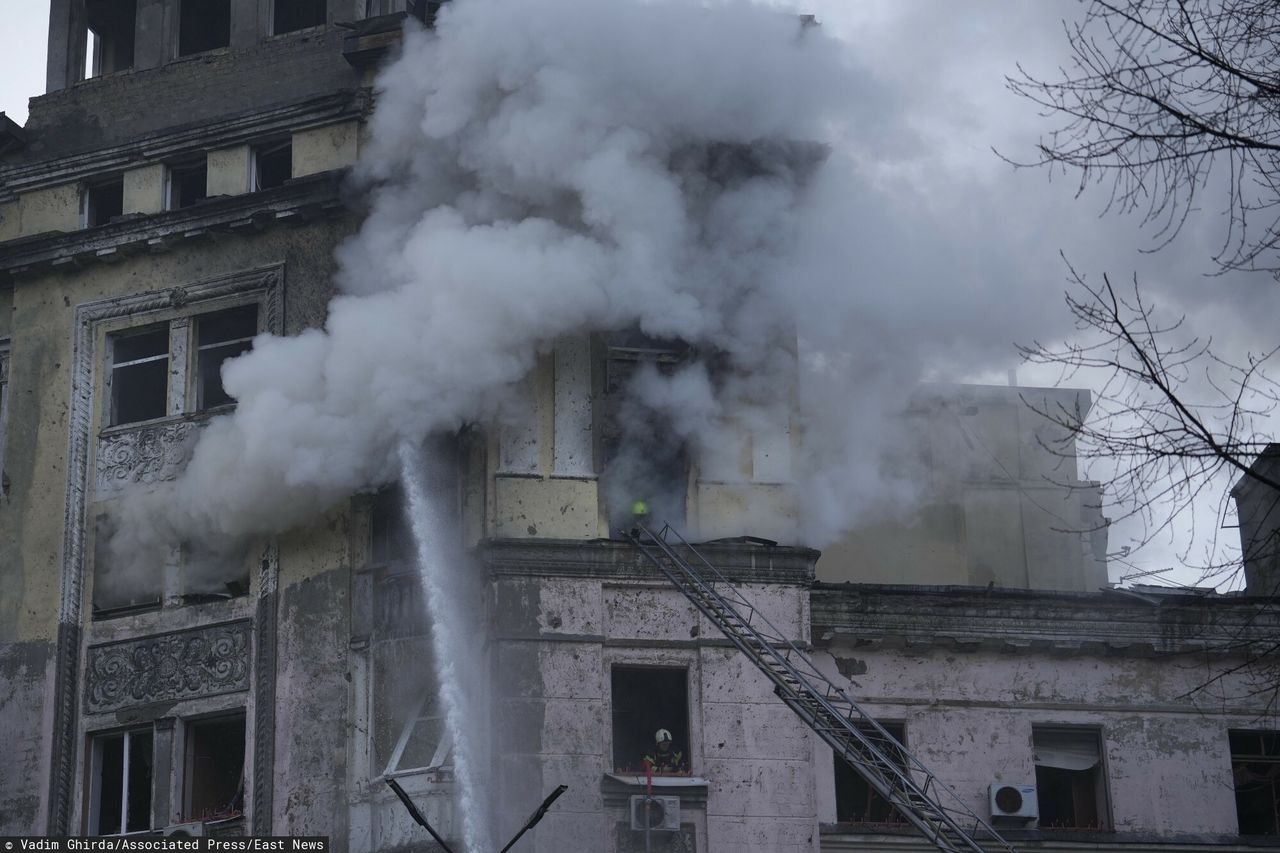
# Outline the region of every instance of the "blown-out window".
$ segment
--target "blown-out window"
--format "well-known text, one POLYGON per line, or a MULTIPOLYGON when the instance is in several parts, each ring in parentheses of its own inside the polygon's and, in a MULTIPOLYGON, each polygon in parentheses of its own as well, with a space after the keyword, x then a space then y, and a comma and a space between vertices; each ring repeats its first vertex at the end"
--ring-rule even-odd
POLYGON ((1239 831, 1243 835, 1280 835, 1280 733, 1272 731, 1231 731, 1229 735, 1233 780, 1239 831))
POLYGON ((690 770, 689 749, 688 672, 683 668, 640 666, 613 666, 611 674, 612 723, 614 767, 617 772, 643 773, 646 756, 657 760, 662 764, 657 771, 661 773, 686 773, 690 770), (671 746, 665 751, 671 755, 658 756, 656 735, 660 729, 671 733, 671 746))
POLYGON ((166 208, 172 210, 190 207, 208 197, 207 188, 207 157, 201 157, 191 161, 171 165, 168 170, 166 208))
POLYGON ((178 55, 184 56, 229 46, 231 25, 231 0, 179 0, 179 22, 178 55))
POLYGON ((1033 743, 1037 793, 1040 814, 1039 825, 1043 828, 1077 828, 1100 829, 1109 827, 1100 733, 1097 729, 1042 727, 1033 727, 1033 743))
MULTIPOLYGON (((857 770, 840 756, 835 755, 835 785, 837 820, 841 822, 900 824, 904 822, 896 808, 870 785, 857 770)), ((859 726, 859 730, 872 741, 878 750, 900 767, 905 767, 905 758, 899 745, 905 746, 905 731, 902 723, 884 722, 880 724, 893 740, 887 739, 871 725, 859 726)))
POLYGON ((88 0, 85 4, 86 26, 86 46, 84 75, 85 79, 129 69, 133 66, 136 17, 136 0, 88 0))
POLYGON ((186 751, 184 763, 184 801, 183 816, 185 820, 213 820, 233 816, 243 811, 244 796, 245 714, 236 714, 186 722, 186 751))

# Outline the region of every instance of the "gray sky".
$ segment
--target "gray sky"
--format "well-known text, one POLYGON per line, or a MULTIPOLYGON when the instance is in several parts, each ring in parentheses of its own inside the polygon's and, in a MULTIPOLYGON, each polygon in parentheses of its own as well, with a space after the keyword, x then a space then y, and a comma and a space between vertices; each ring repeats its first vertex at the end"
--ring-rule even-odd
MULTIPOLYGON (((1061 297, 1066 285, 1061 251, 1083 272, 1126 280, 1136 272, 1164 309, 1189 315, 1190 325, 1232 352, 1257 351, 1272 346, 1274 319, 1280 312, 1274 282, 1264 276, 1207 277, 1218 219, 1212 209, 1189 225, 1175 245, 1152 255, 1153 240, 1132 217, 1100 216, 1106 195, 1103 186, 1076 198, 1073 177, 1053 179, 1040 170, 1014 171, 991 151, 1031 159, 1037 137, 1053 125, 1005 89, 1004 78, 1017 64, 1049 74, 1067 59, 1061 19, 1081 14, 1077 0, 970 0, 960 3, 937 0, 771 0, 780 7, 815 12, 825 27, 850 45, 850 60, 869 69, 882 84, 858 117, 872 126, 853 129, 854 159, 890 193, 904 200, 891 239, 902 240, 886 258, 869 264, 868 273, 890 278, 903 266, 907 275, 936 276, 940 289, 957 269, 965 269, 972 302, 982 311, 1008 314, 1005 326, 975 324, 963 375, 941 375, 937 378, 1003 382, 1007 369, 1018 368, 1021 382, 1052 384, 1052 377, 1019 366, 1012 343, 1060 338, 1071 333, 1061 297), (1027 331, 1020 339, 998 331, 1011 324, 1027 331)), ((43 4, 14 4, 0 33, 0 108, 21 125, 26 119, 28 97, 42 93, 48 12, 43 4)), ((1158 542, 1140 562, 1146 569, 1174 564, 1185 540, 1158 542)), ((1202 535, 1209 535, 1219 522, 1210 512, 1197 519, 1202 535)), ((1112 529, 1112 550, 1126 544, 1126 531, 1112 529)))

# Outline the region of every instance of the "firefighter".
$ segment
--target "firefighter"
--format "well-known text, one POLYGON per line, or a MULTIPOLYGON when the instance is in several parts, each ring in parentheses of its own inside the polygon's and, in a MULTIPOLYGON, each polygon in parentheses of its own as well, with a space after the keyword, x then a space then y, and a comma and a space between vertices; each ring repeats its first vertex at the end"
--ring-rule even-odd
POLYGON ((669 730, 659 729, 655 734, 655 747, 644 758, 645 763, 651 765, 654 773, 680 773, 685 772, 683 752, 674 749, 672 736, 669 730))

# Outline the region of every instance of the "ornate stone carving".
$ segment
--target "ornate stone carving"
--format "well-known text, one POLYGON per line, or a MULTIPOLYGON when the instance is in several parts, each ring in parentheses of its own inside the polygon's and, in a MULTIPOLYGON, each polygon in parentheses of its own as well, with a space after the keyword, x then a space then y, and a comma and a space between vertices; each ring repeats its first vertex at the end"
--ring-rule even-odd
POLYGON ((87 712, 98 713, 165 700, 177 700, 247 690, 250 685, 250 621, 235 622, 89 647, 85 701, 87 712))
POLYGON ((145 486, 175 478, 185 465, 190 447, 190 439, 203 423, 189 420, 149 426, 101 436, 98 442, 96 462, 96 497, 102 499, 138 485, 145 486))

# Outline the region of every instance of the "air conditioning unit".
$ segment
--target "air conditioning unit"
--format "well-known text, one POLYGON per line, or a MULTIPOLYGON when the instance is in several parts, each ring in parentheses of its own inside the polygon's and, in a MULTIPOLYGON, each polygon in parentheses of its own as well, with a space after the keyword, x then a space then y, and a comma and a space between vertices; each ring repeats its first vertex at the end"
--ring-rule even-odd
POLYGON ((647 830, 677 832, 680 827, 680 801, 678 797, 670 796, 657 796, 633 795, 630 799, 631 829, 640 831, 647 830))
POLYGON ((204 822, 199 821, 168 825, 163 830, 163 836, 186 837, 202 837, 206 834, 204 822))
POLYGON ((1028 821, 1038 818, 1038 803, 1035 785, 1016 785, 1004 783, 992 783, 989 787, 990 814, 994 818, 1020 818, 1028 821))

